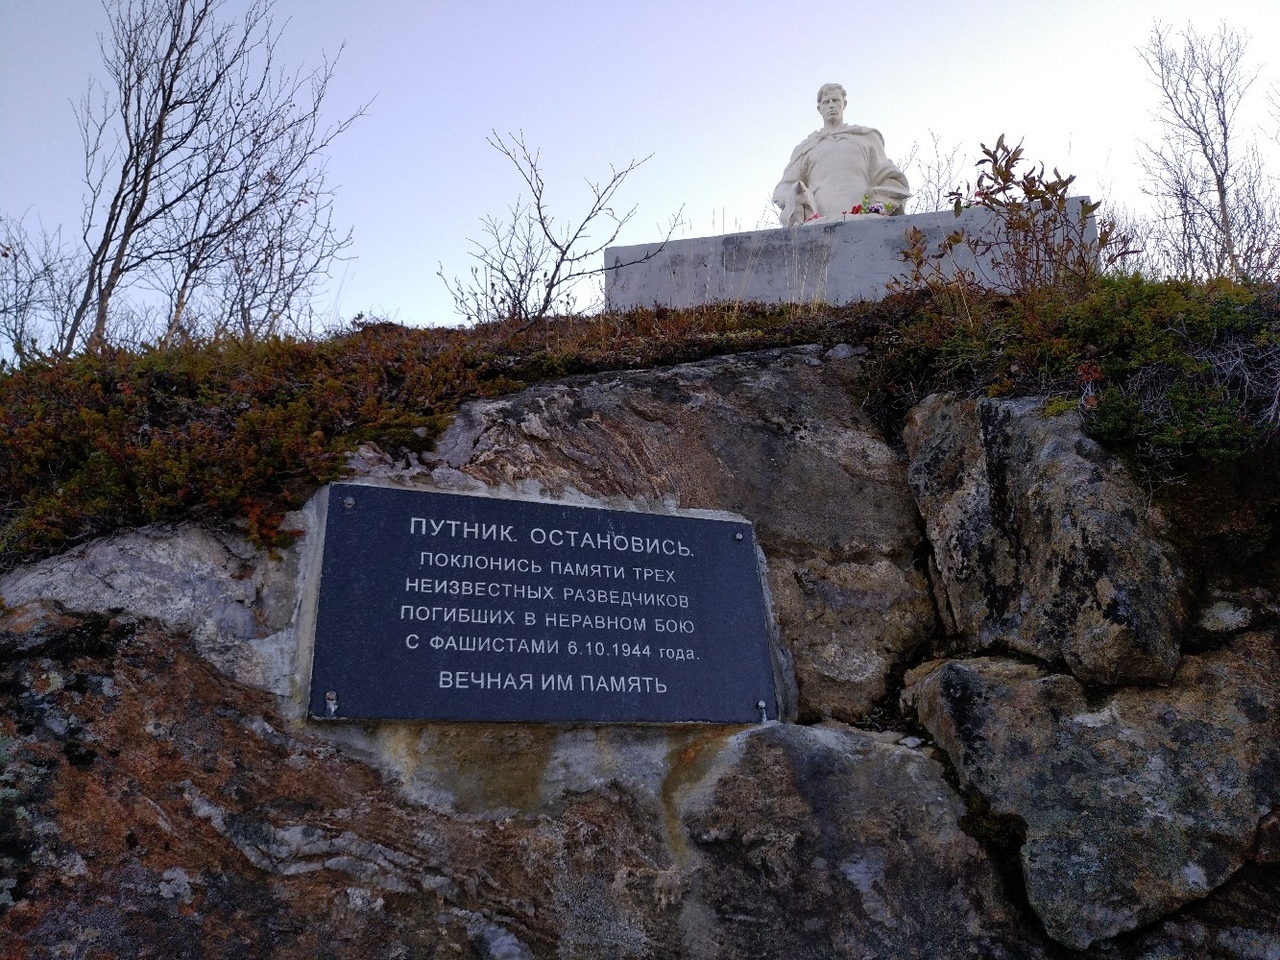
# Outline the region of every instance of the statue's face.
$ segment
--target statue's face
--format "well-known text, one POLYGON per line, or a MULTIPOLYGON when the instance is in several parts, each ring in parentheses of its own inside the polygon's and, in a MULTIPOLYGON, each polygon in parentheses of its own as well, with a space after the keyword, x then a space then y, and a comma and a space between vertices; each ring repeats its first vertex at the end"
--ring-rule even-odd
POLYGON ((838 124, 842 122, 846 101, 837 91, 831 90, 824 93, 818 104, 817 108, 824 121, 838 124))

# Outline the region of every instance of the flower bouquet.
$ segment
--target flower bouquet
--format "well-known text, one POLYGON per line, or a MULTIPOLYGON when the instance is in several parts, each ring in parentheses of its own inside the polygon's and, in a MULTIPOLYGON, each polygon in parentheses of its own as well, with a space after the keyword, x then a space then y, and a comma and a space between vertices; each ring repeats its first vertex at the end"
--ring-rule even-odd
POLYGON ((851 210, 845 211, 849 215, 870 215, 887 216, 892 215, 896 208, 893 203, 881 201, 872 201, 868 195, 864 195, 863 202, 852 206, 851 210))

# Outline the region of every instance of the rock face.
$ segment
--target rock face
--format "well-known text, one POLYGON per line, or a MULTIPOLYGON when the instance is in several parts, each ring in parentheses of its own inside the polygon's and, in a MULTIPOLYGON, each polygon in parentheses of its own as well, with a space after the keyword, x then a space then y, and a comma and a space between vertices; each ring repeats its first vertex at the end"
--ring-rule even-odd
POLYGON ((935 395, 914 410, 903 434, 910 457, 909 478, 933 546, 951 631, 961 635, 961 648, 1015 650, 1067 668, 1084 683, 1095 685, 1167 681, 1175 671, 1185 619, 1181 573, 1167 546, 1162 543, 1141 493, 1114 458, 1080 433, 1078 415, 1044 417, 1039 399, 959 401, 935 395))
POLYGON ((1255 848, 1261 820, 1280 800, 1280 653, 1271 634, 1245 634, 1213 653, 1185 657, 1170 686, 1156 689, 1128 688, 1095 698, 1075 679, 1028 664, 983 658, 923 667, 911 677, 904 695, 955 765, 962 784, 981 792, 997 815, 1016 817, 1026 830, 1020 857, 1029 901, 1055 940, 1078 949, 1165 916, 1219 886, 1240 868, 1255 848))
POLYGON ((0 721, 10 813, 0 824, 0 882, 12 902, 0 927, 21 956, 359 957, 382 956, 557 957, 845 957, 892 945, 899 956, 1031 956, 983 849, 958 827, 964 808, 929 753, 900 744, 901 735, 776 724, 744 730, 634 731, 618 743, 627 769, 589 781, 580 770, 550 806, 524 791, 530 772, 564 782, 566 763, 591 763, 591 745, 558 746, 501 726, 464 731, 471 749, 455 753, 454 796, 449 804, 429 805, 276 714, 269 696, 227 681, 185 640, 154 624, 28 607, 0 621, 0 721), (483 788, 481 766, 506 766, 505 793, 483 788), (456 785, 471 773, 470 793, 456 785))
POLYGON ((981 847, 958 827, 965 807, 945 782, 943 766, 925 751, 904 747, 894 734, 870 735, 834 725, 812 727, 774 726, 738 736, 678 810, 691 843, 704 860, 690 887, 698 905, 696 917, 728 918, 690 944, 690 955, 723 957, 780 956, 777 945, 788 944, 791 956, 1005 957, 1039 955, 1016 930, 1015 916, 981 847))
POLYGON ((916 556, 922 533, 900 461, 855 401, 857 359, 824 360, 818 350, 803 350, 728 357, 668 369, 551 384, 509 398, 470 405, 441 441, 437 483, 545 490, 560 496, 568 489, 598 499, 661 506, 728 510, 752 520, 769 561, 771 590, 783 643, 794 655, 801 716, 852 719, 864 715, 886 695, 889 675, 933 632, 935 616, 927 582, 916 556))
POLYGON ((667 958, 1058 958, 1280 957, 1280 646, 1274 632, 1277 591, 1217 579, 1200 599, 1187 590, 1162 528, 1121 468, 1065 417, 1044 417, 1040 402, 930 399, 910 416, 904 458, 864 415, 856 352, 807 348, 726 358, 662 370, 573 379, 465 407, 431 458, 395 460, 369 445, 351 459, 354 474, 422 488, 533 494, 647 509, 711 508, 752 519, 767 562, 778 636, 794 668, 791 721, 748 727, 309 722, 305 717, 309 570, 320 519, 310 507, 288 521, 304 532, 298 546, 267 557, 233 536, 188 526, 124 532, 0 579, 0 957, 667 958), (1195 623, 1195 646, 1179 650, 1183 623, 1195 623))
POLYGON ((1 580, 0 595, 11 607, 33 601, 56 601, 78 611, 128 610, 133 616, 155 619, 171 630, 189 632, 203 655, 231 679, 286 697, 294 692, 291 683, 297 639, 291 626, 296 613, 298 554, 290 551, 276 557, 262 557, 241 538, 226 534, 216 535, 189 525, 177 529, 149 528, 93 542, 45 562, 15 571, 1 580))

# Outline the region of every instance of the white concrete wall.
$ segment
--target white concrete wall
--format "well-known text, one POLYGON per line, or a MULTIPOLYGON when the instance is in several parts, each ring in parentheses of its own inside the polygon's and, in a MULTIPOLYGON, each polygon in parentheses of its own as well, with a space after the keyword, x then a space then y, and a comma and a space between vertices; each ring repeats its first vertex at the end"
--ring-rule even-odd
MULTIPOLYGON (((849 217, 841 221, 685 240, 609 248, 605 252, 606 299, 609 309, 622 310, 659 305, 680 308, 715 302, 824 303, 835 304, 883 298, 888 282, 908 270, 901 257, 907 229, 914 227, 924 232, 930 252, 951 232, 962 227, 971 235, 982 235, 989 222, 986 210, 970 207, 957 216, 951 211, 885 218, 849 217)), ((977 270, 977 263, 965 248, 956 257, 954 267, 977 270)), ((1000 285, 989 262, 977 273, 992 287, 1000 285)))

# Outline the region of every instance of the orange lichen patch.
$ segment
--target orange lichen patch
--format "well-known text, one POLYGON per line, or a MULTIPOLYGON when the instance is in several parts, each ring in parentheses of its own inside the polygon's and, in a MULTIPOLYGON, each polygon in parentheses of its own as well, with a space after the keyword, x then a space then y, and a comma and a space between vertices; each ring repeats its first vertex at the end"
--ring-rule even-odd
POLYGON ((410 793, 421 786, 430 794, 432 784, 449 784, 449 795, 437 794, 439 803, 465 814, 507 810, 511 813, 535 813, 543 809, 543 786, 557 731, 552 727, 509 724, 430 724, 404 722, 379 724, 376 735, 383 750, 393 759, 410 793))
POLYGON ((683 820, 677 808, 683 792, 695 784, 702 782, 734 733, 740 731, 741 727, 714 727, 690 732, 688 739, 675 739, 668 755, 668 773, 662 784, 661 795, 668 847, 673 851, 675 861, 682 866, 689 866, 690 850, 684 831, 683 820))
POLYGON ((62 612, 55 604, 48 602, 34 602, 15 609, 6 609, 0 603, 0 633, 19 634, 27 634, 40 629, 66 630, 76 625, 80 621, 62 612))

